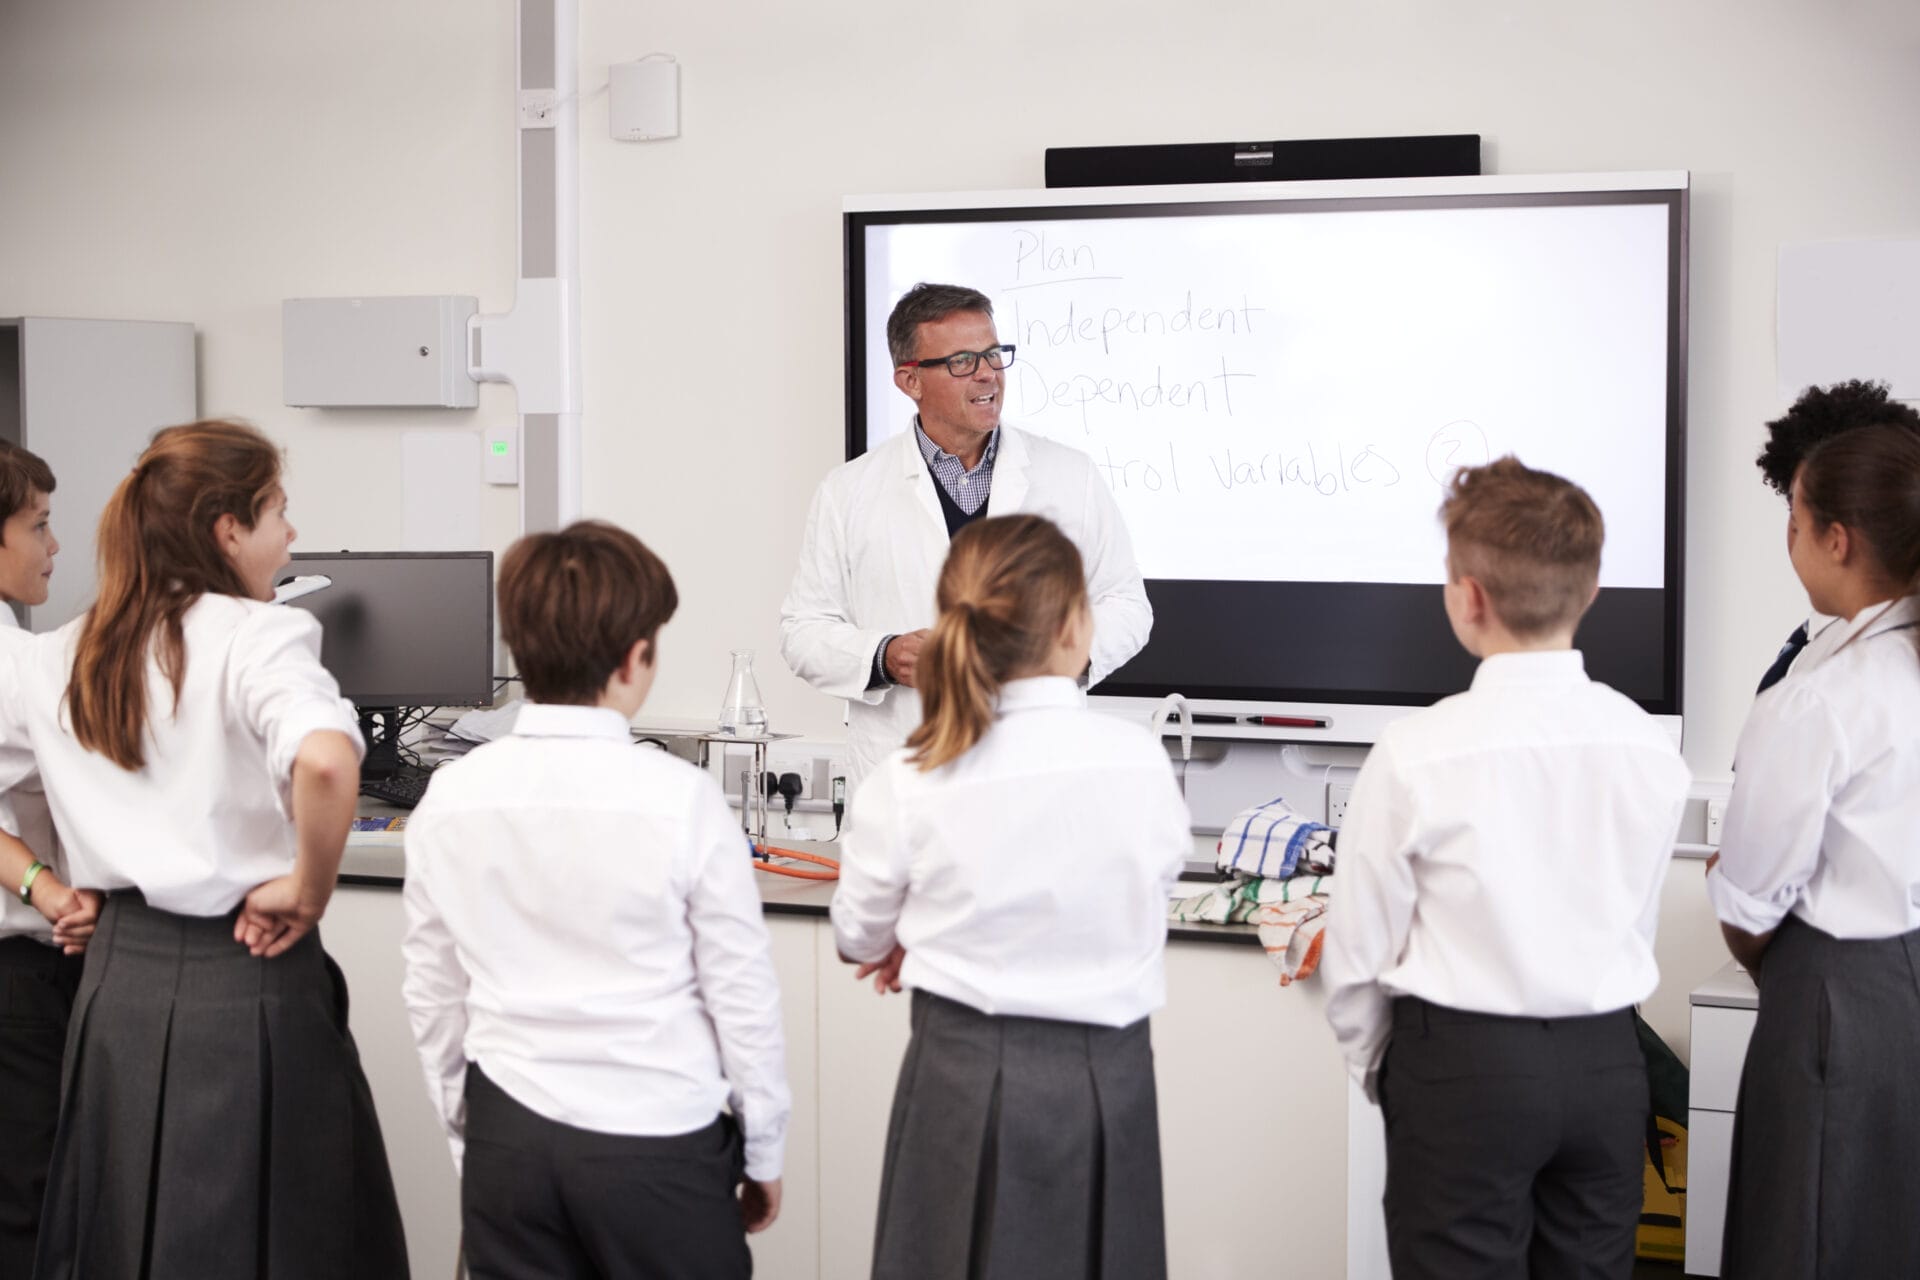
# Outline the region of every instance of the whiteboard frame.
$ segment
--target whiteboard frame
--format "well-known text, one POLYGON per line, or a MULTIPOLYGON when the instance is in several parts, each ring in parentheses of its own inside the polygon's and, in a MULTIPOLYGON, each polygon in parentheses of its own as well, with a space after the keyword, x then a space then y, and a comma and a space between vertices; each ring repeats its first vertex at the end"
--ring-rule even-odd
MULTIPOLYGON (((1670 595, 1668 651, 1672 693, 1660 706, 1647 707, 1677 743, 1682 737, 1685 657, 1685 484, 1689 293, 1690 174, 1685 170, 1507 175, 943 192, 845 196, 841 205, 845 286, 846 446, 849 459, 865 451, 855 408, 864 407, 863 362, 856 333, 865 326, 854 314, 864 280, 856 265, 857 233, 873 215, 986 212, 1013 209, 1066 209, 1088 207, 1298 203, 1332 201, 1381 202, 1429 198, 1644 193, 1677 194, 1673 312, 1675 320, 1670 375, 1668 461, 1670 494, 1666 590, 1670 595)), ((1375 702, 1194 698, 1190 709, 1201 715, 1245 717, 1274 716, 1317 719, 1324 728, 1278 727, 1237 722, 1195 725, 1195 737, 1370 745, 1390 722, 1433 702, 1375 702)), ((1155 697, 1095 695, 1091 702, 1101 710, 1145 721, 1158 701, 1155 697)))
POLYGON ((1521 195, 1690 190, 1690 173, 1678 170, 1613 173, 1460 176, 1394 179, 1349 179, 1317 181, 1069 188, 847 196, 843 201, 843 213, 954 212, 976 209, 1212 203, 1255 203, 1341 199, 1381 200, 1414 197, 1521 195))

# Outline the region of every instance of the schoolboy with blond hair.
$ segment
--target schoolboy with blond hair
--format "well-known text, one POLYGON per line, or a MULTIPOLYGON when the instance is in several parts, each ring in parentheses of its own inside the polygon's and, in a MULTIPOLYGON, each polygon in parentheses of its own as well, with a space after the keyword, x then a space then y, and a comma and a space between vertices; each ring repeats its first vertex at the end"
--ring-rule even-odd
POLYGON ((1670 737, 1632 700, 1588 678, 1573 635, 1597 591, 1604 530, 1599 510, 1579 486, 1509 458, 1455 473, 1440 513, 1449 539, 1444 603, 1457 639, 1481 661, 1470 688, 1390 726, 1371 751, 1356 783, 1340 844, 1340 894, 1326 937, 1327 1013, 1354 1075, 1384 1110, 1388 1163, 1385 1206, 1394 1277, 1631 1275, 1649 1091, 1630 1009, 1657 986, 1653 944, 1661 891, 1690 778, 1670 737))
POLYGON ((429 1088, 462 1166, 462 1216, 469 1273, 476 1280, 542 1275, 665 1276, 718 1280, 751 1274, 745 1234, 770 1226, 779 1211, 784 1136, 790 1110, 778 992, 748 848, 714 780, 689 764, 632 740, 628 727, 656 676, 658 634, 678 603, 667 567, 627 531, 591 520, 519 540, 503 558, 498 588, 501 629, 528 693, 511 734, 438 771, 406 834, 406 997, 429 1088))

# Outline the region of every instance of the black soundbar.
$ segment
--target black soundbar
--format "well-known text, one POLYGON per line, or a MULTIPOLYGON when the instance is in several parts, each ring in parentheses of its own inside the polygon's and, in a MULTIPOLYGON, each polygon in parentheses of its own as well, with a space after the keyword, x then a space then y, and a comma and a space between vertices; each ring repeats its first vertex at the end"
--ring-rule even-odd
POLYGON ((1047 188, 1440 176, 1468 176, 1480 174, 1480 134, 1282 141, 1046 148, 1045 179, 1047 188))

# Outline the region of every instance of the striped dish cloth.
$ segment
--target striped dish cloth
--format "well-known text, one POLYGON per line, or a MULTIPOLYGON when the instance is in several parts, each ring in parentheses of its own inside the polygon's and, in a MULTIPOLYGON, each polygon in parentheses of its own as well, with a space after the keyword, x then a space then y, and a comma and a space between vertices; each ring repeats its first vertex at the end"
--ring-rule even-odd
POLYGON ((1173 901, 1168 912, 1171 920, 1223 924, 1255 924, 1262 947, 1281 971, 1280 983, 1284 986, 1313 974, 1319 963, 1329 901, 1326 876, 1304 875, 1285 880, 1256 879, 1240 876, 1202 893, 1173 901))
POLYGON ((1324 824, 1312 821, 1292 810, 1283 799, 1277 798, 1239 813, 1225 828, 1217 846, 1216 865, 1219 870, 1263 879, 1282 880, 1301 874, 1330 874, 1335 867, 1334 832, 1324 824))

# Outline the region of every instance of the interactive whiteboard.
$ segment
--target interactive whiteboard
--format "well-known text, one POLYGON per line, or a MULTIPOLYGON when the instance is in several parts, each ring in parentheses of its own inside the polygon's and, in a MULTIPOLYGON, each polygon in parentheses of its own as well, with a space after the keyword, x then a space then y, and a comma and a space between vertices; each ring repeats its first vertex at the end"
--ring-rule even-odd
POLYGON ((1437 613, 1445 543, 1435 512, 1453 468, 1509 453, 1577 480, 1594 496, 1607 522, 1602 601, 1582 638, 1591 667, 1656 711, 1678 712, 1680 477, 1683 435, 1685 175, 1619 175, 1598 178, 1460 179, 1057 191, 848 202, 849 452, 855 454, 909 427, 913 405, 895 389, 884 339, 886 316, 904 290, 923 280, 972 285, 991 298, 1001 342, 1015 344, 1002 420, 1086 451, 1108 483, 1125 517, 1157 611, 1154 641, 1108 686, 1130 694, 1175 688, 1233 700, 1420 705, 1464 685, 1471 671, 1437 613), (1330 637, 1326 646, 1252 641, 1305 627, 1330 637))

